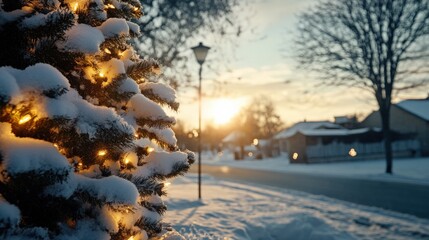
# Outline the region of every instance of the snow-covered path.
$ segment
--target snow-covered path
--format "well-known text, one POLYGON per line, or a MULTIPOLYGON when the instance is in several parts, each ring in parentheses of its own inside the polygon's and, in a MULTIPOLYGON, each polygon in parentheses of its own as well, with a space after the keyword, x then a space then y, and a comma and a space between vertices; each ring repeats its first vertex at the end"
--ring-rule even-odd
POLYGON ((203 201, 197 201, 197 192, 196 175, 187 174, 187 177, 180 178, 171 185, 169 192, 173 197, 167 199, 168 210, 165 220, 170 223, 188 239, 292 239, 296 240, 371 239, 429 239, 429 221, 424 219, 371 207, 367 207, 319 196, 293 191, 247 185, 224 181, 219 181, 208 176, 203 176, 203 201))

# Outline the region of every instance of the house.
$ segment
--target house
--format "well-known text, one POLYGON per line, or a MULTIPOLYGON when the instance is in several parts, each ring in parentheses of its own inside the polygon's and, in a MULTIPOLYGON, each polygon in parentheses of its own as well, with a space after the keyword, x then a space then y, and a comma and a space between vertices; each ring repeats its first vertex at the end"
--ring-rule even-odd
MULTIPOLYGON (((383 134, 380 128, 370 128, 348 129, 336 124, 328 122, 301 122, 277 134, 274 138, 278 140, 283 152, 287 152, 291 163, 314 163, 338 161, 380 158, 384 156, 383 134)), ((418 141, 414 140, 412 135, 392 132, 393 139, 393 143, 392 147, 394 156, 399 157, 416 156, 420 151, 420 146, 418 141)))
POLYGON ((341 129, 345 128, 341 126, 328 121, 305 121, 303 122, 299 122, 275 135, 273 138, 278 146, 279 151, 284 153, 289 152, 291 152, 290 146, 288 144, 288 139, 292 136, 296 134, 298 132, 304 130, 325 129, 341 129))
MULTIPOLYGON (((390 122, 392 130, 400 133, 411 133, 415 134, 416 138, 419 142, 421 147, 421 153, 424 157, 429 155, 429 98, 426 99, 415 99, 405 100, 395 104, 392 104, 390 116, 390 122)), ((360 124, 361 127, 376 127, 381 128, 381 119, 380 115, 378 111, 374 111, 365 118, 360 124)))

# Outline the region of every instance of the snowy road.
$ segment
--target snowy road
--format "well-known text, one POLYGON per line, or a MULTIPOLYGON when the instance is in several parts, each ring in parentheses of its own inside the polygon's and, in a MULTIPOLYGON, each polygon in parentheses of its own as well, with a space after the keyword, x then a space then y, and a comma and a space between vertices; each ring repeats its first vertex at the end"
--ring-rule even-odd
POLYGON ((189 240, 335 240, 420 240, 429 239, 429 220, 418 218, 413 216, 355 204, 326 197, 272 187, 267 187, 256 184, 244 184, 228 181, 219 180, 207 175, 203 175, 202 201, 197 199, 197 175, 188 173, 185 177, 181 177, 175 180, 169 187, 166 203, 169 208, 164 219, 189 240))
MULTIPOLYGON (((314 174, 298 173, 282 173, 269 171, 250 169, 236 168, 225 166, 217 166, 203 165, 203 173, 212 175, 218 178, 265 185, 269 186, 302 191, 314 194, 322 195, 351 202, 370 206, 374 206, 399 212, 406 213, 425 218, 429 218, 429 186, 427 185, 375 180, 371 179, 359 179, 350 177, 330 176, 314 174)), ((190 172, 196 172, 196 165, 194 165, 190 172)))

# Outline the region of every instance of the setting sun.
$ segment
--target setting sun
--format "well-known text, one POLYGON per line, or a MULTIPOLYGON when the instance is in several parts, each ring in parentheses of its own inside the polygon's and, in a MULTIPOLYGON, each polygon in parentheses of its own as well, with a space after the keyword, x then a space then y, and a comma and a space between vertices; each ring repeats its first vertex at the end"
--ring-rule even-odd
POLYGON ((209 103, 209 109, 207 110, 209 115, 209 118, 212 119, 215 124, 220 125, 227 123, 238 113, 242 105, 242 102, 236 99, 229 99, 225 98, 223 99, 218 99, 214 100, 209 103))

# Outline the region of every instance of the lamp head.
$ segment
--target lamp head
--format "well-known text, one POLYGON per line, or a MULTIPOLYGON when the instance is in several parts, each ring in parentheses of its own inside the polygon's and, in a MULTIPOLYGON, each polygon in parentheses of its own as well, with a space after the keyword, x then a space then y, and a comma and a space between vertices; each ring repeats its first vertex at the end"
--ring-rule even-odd
POLYGON ((203 64, 210 48, 211 47, 204 46, 201 41, 199 44, 200 45, 190 48, 192 49, 194 53, 198 63, 201 65, 203 64))

